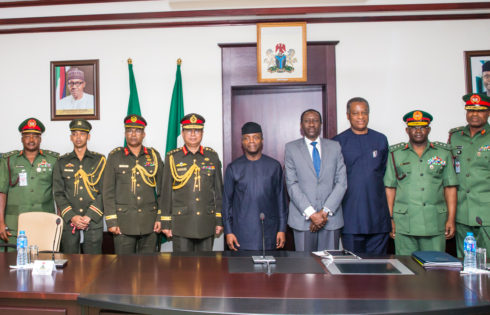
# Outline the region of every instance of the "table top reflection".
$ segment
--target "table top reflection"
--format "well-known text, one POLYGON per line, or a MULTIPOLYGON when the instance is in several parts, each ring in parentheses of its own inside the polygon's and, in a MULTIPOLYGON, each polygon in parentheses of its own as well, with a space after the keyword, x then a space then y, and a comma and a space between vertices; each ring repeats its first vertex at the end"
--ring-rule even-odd
POLYGON ((319 259, 307 253, 285 252, 275 252, 269 253, 298 265, 300 269, 313 259, 324 272, 309 272, 307 267, 303 273, 293 272, 267 272, 259 269, 255 272, 230 272, 230 261, 242 260, 245 264, 255 252, 224 252, 199 255, 166 253, 152 256, 118 256, 114 263, 83 290, 79 298, 80 304, 94 307, 148 314, 171 314, 191 312, 225 314, 277 314, 382 313, 441 312, 457 309, 459 313, 490 312, 489 280, 486 275, 461 276, 458 271, 442 270, 426 271, 409 257, 396 257, 412 271, 414 275, 330 275, 319 259))

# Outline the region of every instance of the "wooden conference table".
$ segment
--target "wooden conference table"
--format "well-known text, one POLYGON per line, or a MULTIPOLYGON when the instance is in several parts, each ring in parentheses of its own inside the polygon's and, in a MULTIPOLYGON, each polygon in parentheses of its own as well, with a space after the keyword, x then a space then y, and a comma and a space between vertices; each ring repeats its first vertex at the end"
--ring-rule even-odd
POLYGON ((166 253, 144 256, 86 255, 66 255, 69 261, 66 267, 50 276, 32 276, 30 272, 9 270, 8 266, 15 263, 15 253, 0 253, 0 314, 108 314, 107 310, 148 314, 276 314, 411 313, 420 312, 438 314, 446 314, 451 311, 458 314, 479 314, 490 313, 490 282, 487 275, 473 275, 461 276, 458 271, 440 270, 426 271, 409 257, 398 257, 415 275, 332 275, 324 268, 319 259, 308 254, 291 252, 274 252, 279 262, 268 275, 265 269, 251 265, 250 258, 234 253, 208 253, 198 256, 166 253))

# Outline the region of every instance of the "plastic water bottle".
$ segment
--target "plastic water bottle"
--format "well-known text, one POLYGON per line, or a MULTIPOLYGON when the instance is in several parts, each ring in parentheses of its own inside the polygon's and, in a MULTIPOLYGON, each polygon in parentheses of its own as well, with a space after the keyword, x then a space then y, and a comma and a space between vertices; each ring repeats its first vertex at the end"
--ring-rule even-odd
POLYGON ((476 269, 476 240, 474 237, 472 232, 467 232, 467 235, 464 240, 464 270, 467 271, 471 271, 476 269))
POLYGON ((19 231, 19 233, 17 239, 17 266, 19 267, 24 266, 28 264, 27 249, 28 244, 27 237, 25 234, 25 231, 19 231))

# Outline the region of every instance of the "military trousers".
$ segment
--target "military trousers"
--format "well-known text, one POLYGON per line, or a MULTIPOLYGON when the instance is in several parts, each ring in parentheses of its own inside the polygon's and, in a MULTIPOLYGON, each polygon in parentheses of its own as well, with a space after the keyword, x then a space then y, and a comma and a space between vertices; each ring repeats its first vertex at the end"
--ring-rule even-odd
POLYGON ((67 254, 76 254, 80 253, 89 254, 101 254, 102 252, 103 229, 102 227, 94 229, 90 228, 87 230, 83 231, 83 242, 84 243, 80 244, 81 234, 81 230, 76 229, 73 234, 71 229, 63 229, 61 243, 61 252, 67 254))
POLYGON ((172 239, 173 247, 173 252, 195 252, 212 251, 213 247, 214 239, 214 235, 203 239, 198 239, 188 238, 180 236, 176 236, 174 235, 172 239))
POLYGON ((481 226, 469 226, 464 224, 456 223, 456 241, 457 255, 460 259, 464 257, 464 250, 463 248, 464 242, 467 232, 473 232, 474 236, 476 240, 477 247, 487 248, 487 258, 490 254, 490 241, 488 237, 485 233, 485 231, 490 235, 490 226, 479 227, 481 226))
POLYGON ((398 233, 396 233, 395 240, 395 251, 396 255, 411 255, 415 251, 439 251, 444 252, 445 250, 446 239, 444 234, 437 235, 433 236, 415 236, 398 233))
POLYGON ((126 235, 124 234, 114 235, 115 254, 133 254, 137 253, 139 254, 152 253, 156 252, 157 238, 157 234, 153 232, 148 234, 142 235, 126 235))

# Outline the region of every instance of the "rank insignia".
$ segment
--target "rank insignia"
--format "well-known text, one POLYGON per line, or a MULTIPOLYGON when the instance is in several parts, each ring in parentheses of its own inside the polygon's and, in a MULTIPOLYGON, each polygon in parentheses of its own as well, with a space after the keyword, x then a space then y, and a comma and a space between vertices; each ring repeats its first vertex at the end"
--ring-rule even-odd
POLYGON ((440 157, 436 156, 434 156, 427 161, 429 166, 430 165, 432 169, 433 167, 433 165, 437 165, 444 166, 446 165, 446 161, 442 160, 440 157))
POLYGON ((179 167, 186 166, 187 166, 187 163, 181 162, 175 166, 179 167))
POLYGON ((69 168, 70 167, 74 167, 74 164, 70 163, 69 163, 64 166, 69 168))

